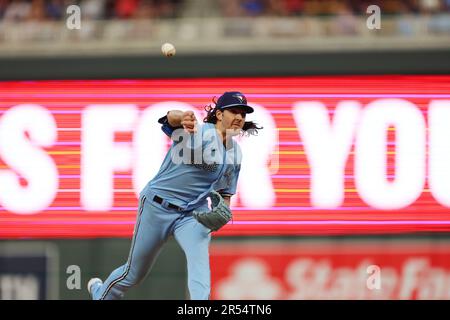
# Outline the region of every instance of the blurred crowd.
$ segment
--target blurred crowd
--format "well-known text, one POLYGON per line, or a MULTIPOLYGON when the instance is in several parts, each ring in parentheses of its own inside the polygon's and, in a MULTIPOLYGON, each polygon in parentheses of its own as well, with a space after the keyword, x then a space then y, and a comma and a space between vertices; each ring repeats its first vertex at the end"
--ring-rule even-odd
MULTIPOLYGON (((141 18, 172 18, 182 16, 185 8, 197 1, 197 8, 206 5, 216 11, 211 12, 211 16, 238 17, 243 16, 330 16, 346 14, 355 15, 365 15, 368 5, 378 5, 381 9, 382 14, 396 15, 403 14, 428 14, 450 12, 450 0, 0 0, 0 19, 7 21, 15 21, 58 20, 67 16, 66 8, 74 3, 80 7, 83 19, 118 19, 141 18)), ((194 16, 198 11, 192 9, 190 14, 194 16)))
POLYGON ((450 0, 221 0, 221 7, 224 16, 282 16, 296 16, 300 15, 313 16, 332 16, 346 13, 356 15, 365 15, 369 5, 377 5, 380 7, 382 14, 430 14, 442 12, 450 12, 450 0))
POLYGON ((66 9, 71 5, 78 5, 81 10, 82 19, 118 19, 141 18, 169 18, 178 17, 180 6, 184 0, 0 0, 0 19, 7 21, 23 21, 60 20, 67 16, 66 9))

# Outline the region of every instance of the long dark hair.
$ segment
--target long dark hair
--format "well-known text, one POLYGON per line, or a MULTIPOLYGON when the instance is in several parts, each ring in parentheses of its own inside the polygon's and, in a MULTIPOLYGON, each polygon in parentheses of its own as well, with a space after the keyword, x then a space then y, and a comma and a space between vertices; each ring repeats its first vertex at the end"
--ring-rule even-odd
MULTIPOLYGON (((263 129, 263 127, 258 126, 256 122, 250 121, 245 121, 244 125, 242 129, 242 133, 247 135, 248 136, 253 135, 257 135, 258 134, 258 130, 263 129)), ((216 111, 218 110, 215 105, 214 108, 211 104, 206 106, 204 108, 207 113, 206 117, 203 120, 204 123, 211 123, 216 124, 218 119, 217 120, 216 111)), ((216 104, 215 98, 213 98, 213 103, 216 104)))

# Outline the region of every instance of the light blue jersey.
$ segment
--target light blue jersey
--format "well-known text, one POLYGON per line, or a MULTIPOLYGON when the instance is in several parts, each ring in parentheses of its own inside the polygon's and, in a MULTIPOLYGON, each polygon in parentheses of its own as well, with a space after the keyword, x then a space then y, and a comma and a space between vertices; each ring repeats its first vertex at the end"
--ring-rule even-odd
POLYGON ((189 211, 205 205, 207 197, 211 191, 215 190, 224 195, 231 195, 235 194, 240 169, 241 153, 239 145, 232 138, 227 150, 224 145, 213 123, 205 123, 199 127, 197 134, 189 135, 179 128, 179 131, 163 130, 169 136, 178 132, 178 137, 172 137, 174 141, 165 157, 158 173, 146 186, 140 194, 150 199, 156 195, 181 208, 185 211, 189 211), (183 143, 183 139, 178 139, 179 135, 190 140, 183 143), (201 148, 195 147, 201 145, 201 148))

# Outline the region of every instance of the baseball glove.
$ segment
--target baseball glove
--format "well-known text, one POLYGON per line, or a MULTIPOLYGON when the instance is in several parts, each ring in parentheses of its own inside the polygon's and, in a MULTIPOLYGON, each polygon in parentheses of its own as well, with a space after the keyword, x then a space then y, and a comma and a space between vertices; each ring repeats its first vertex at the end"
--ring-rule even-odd
POLYGON ((211 205, 212 209, 210 211, 202 212, 193 211, 194 218, 205 226, 213 231, 217 231, 231 220, 232 214, 229 208, 220 194, 213 190, 209 195, 211 199, 211 205))

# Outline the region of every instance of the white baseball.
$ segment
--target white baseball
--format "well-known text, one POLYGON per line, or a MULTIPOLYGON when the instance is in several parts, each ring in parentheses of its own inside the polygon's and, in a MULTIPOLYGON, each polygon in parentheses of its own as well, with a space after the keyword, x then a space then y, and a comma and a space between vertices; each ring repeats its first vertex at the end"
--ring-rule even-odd
POLYGON ((161 48, 163 54, 168 57, 174 56, 176 52, 176 50, 173 44, 169 43, 164 43, 161 48))

